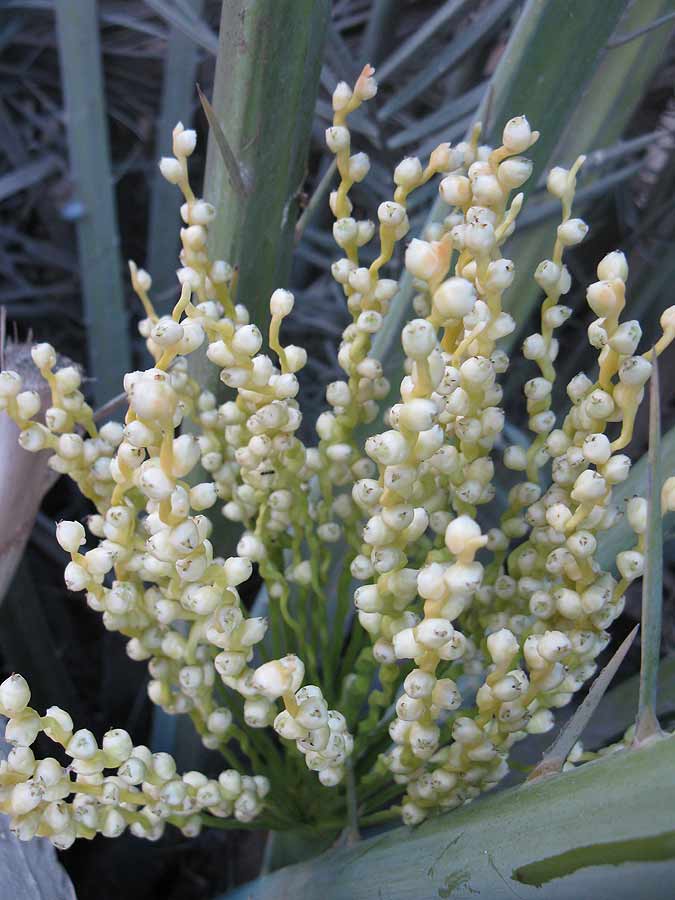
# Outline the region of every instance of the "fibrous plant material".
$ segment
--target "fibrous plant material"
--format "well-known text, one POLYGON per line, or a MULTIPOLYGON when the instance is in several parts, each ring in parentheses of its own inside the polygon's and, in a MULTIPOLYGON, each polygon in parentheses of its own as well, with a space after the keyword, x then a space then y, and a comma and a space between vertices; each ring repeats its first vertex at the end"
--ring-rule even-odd
MULTIPOLYGON (((48 469, 46 453, 37 459, 26 456, 17 444, 19 432, 15 423, 3 416, 0 420, 0 457, 3 462, 3 477, 0 483, 0 568, 0 604, 4 597, 21 557, 35 520, 41 501, 57 475, 48 469)), ((41 406, 49 400, 49 388, 32 364, 29 345, 11 343, 1 348, 5 367, 21 373, 25 388, 36 395, 35 403, 41 406)), ((0 334, 0 344, 5 336, 0 334)))
MULTIPOLYGON (((352 313, 338 355, 346 377, 329 385, 313 448, 299 441, 298 372, 307 361, 304 349, 282 342, 281 326, 294 307, 293 294, 280 288, 271 295, 268 346, 237 296, 235 270, 207 253, 208 229, 218 212, 192 191, 186 167, 197 137, 179 124, 173 132, 173 157, 161 159, 160 171, 184 196, 179 299, 170 317, 155 314, 150 274, 130 263, 132 284, 147 313, 140 327, 155 365, 124 377, 129 409, 124 425, 111 423, 98 430, 71 368, 55 370, 55 350, 45 343, 33 348, 33 360, 52 390, 44 425, 34 420, 40 405, 15 371, 0 374, 0 403, 21 428, 21 445, 30 450, 52 449, 51 468, 72 477, 98 510, 86 523, 96 546, 84 550, 87 534, 79 522, 59 522, 56 539, 71 556, 65 583, 102 614, 105 627, 125 634, 130 657, 149 661, 149 698, 169 713, 190 715, 206 747, 222 752, 230 767, 216 781, 194 771, 178 776, 172 758, 134 745, 125 731, 108 731, 101 744, 55 706, 43 717, 29 707, 29 685, 17 674, 0 685, 0 711, 10 716, 6 737, 16 746, 0 773, 0 808, 11 815, 19 836, 46 835, 60 848, 97 832, 159 836, 167 822, 192 835, 204 824, 257 821, 260 827, 292 828, 299 820, 327 828, 399 815, 410 825, 470 800, 504 778, 512 745, 554 725, 553 709, 565 706, 594 673, 629 584, 643 573, 647 502, 636 496, 626 507, 637 545, 617 555, 618 580, 596 562, 597 536, 617 520, 611 489, 629 475, 628 445, 653 359, 675 338, 675 306, 662 313, 662 337, 640 356, 640 323, 619 320, 625 306, 626 260, 618 250, 602 258, 586 298, 597 317, 587 334, 598 355, 598 373, 570 380, 567 409, 550 408, 559 343, 554 335, 571 313, 560 301, 571 286, 563 252, 583 240, 589 228, 571 213, 576 175, 583 161, 550 171, 547 188, 563 205, 551 258, 540 263, 534 277, 543 292, 540 331, 526 338, 522 352, 538 371, 524 386, 532 443, 503 449, 503 465, 517 473, 505 510, 496 501, 495 465, 505 422, 499 379, 510 363, 498 342, 517 326, 501 305, 516 268, 500 251, 516 226, 531 165, 524 155, 539 137, 522 115, 507 122, 499 148, 481 146, 479 125, 468 142, 438 145, 426 163, 407 157, 394 170, 394 197, 378 206, 378 223, 353 219, 349 188, 368 174, 368 156, 352 152, 348 117, 377 92, 372 69, 366 66, 353 89, 341 82, 333 95, 334 122, 325 135, 341 180, 330 198, 336 242, 344 254, 331 268, 352 313), (410 194, 436 176, 449 215, 407 246, 404 265, 415 282, 414 318, 401 329, 407 369, 384 432, 360 440, 390 388, 370 350, 399 284, 382 273, 409 229, 407 205, 410 194), (202 345, 233 397, 221 404, 189 376, 186 358, 202 345), (244 526, 236 557, 223 559, 211 542, 209 508, 244 526), (270 617, 248 616, 236 588, 248 579, 255 563, 265 583, 270 617), (30 747, 42 730, 74 760, 66 769, 53 759, 36 760, 30 747), (360 265, 359 252, 378 232, 378 251, 370 267, 360 265), (188 477, 199 463, 211 479, 192 485, 188 477), (188 416, 198 432, 176 434, 188 416)), ((664 484, 663 509, 675 509, 675 478, 664 484)))

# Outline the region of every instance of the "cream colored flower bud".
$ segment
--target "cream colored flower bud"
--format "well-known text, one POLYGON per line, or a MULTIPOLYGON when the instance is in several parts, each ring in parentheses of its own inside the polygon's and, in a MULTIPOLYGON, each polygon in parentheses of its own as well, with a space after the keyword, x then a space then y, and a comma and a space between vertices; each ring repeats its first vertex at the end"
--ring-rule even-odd
POLYGON ((571 649, 571 643, 567 635, 560 631, 547 631, 540 639, 538 645, 538 651, 541 657, 549 662, 556 662, 565 658, 571 649))
POLYGON ((344 110, 349 104, 353 95, 351 88, 345 81, 341 81, 336 86, 333 92, 332 101, 333 110, 337 112, 344 110))
POLYGON ((521 157, 513 157, 503 161, 499 166, 497 172, 497 177, 501 185, 509 190, 517 189, 523 185, 529 178, 532 172, 533 165, 531 160, 521 157))
POLYGON ((604 280, 609 280, 618 279, 625 282, 628 276, 628 267, 625 255, 620 251, 613 251, 605 256, 599 263, 597 267, 597 274, 599 279, 604 280))
POLYGON ((430 696, 433 689, 436 683, 436 679, 434 675, 421 669, 415 669, 407 675, 404 681, 404 690, 410 697, 419 698, 430 696))
POLYGON ((648 381, 651 374, 652 364, 647 360, 640 356, 634 356, 623 360, 619 368, 619 377, 621 382, 632 387, 641 387, 648 381))
POLYGON ((517 639, 513 633, 509 629, 503 628, 498 631, 491 634, 487 637, 487 648, 491 658, 494 663, 499 666, 505 666, 511 663, 512 659, 519 653, 519 644, 517 639))
POLYGON ((550 260, 543 260, 537 267, 534 274, 534 277, 537 283, 543 290, 548 291, 557 287, 561 274, 561 267, 550 260))
POLYGON ((415 360, 426 359, 431 353, 437 345, 436 329, 426 319, 414 319, 404 326, 401 336, 404 351, 408 357, 415 360))
POLYGON ((512 284, 515 276, 515 268, 512 261, 504 258, 493 261, 489 264, 485 286, 494 290, 504 291, 512 284))
POLYGON ((179 342, 183 336, 184 330, 182 326, 171 318, 172 317, 162 317, 153 328, 151 334, 152 339, 162 347, 168 347, 179 342))
POLYGON ((431 153, 429 159, 429 168, 436 172, 446 172, 457 168, 462 164, 462 160, 456 150, 452 149, 449 143, 445 142, 438 145, 431 153))
POLYGON ((616 315, 621 308, 621 302, 614 288, 614 283, 610 281, 599 281, 588 286, 586 294, 586 298, 589 305, 595 314, 601 318, 616 315))
POLYGON ((509 469, 516 471, 525 471, 527 464, 527 452, 526 448, 516 445, 512 445, 505 448, 503 458, 504 465, 509 469))
POLYGON ((642 330, 638 321, 633 320, 620 323, 609 339, 609 346, 616 352, 622 355, 634 355, 642 335, 642 330))
POLYGON ((675 306, 670 306, 660 315, 660 322, 661 328, 665 331, 670 331, 675 330, 675 306))
POLYGON ((269 699, 274 700, 291 690, 292 682, 292 675, 288 668, 284 667, 279 660, 274 660, 265 663, 256 669, 253 679, 253 686, 269 699))
POLYGON ((90 759, 98 752, 98 746, 93 734, 87 729, 80 729, 74 733, 65 749, 67 754, 73 758, 85 760, 90 759))
POLYGON ((418 157, 407 157, 400 162, 395 168, 393 178, 395 184, 410 189, 414 187, 420 182, 422 175, 422 166, 418 157))
POLYGON ((40 805, 44 796, 44 788, 37 782, 30 779, 28 781, 15 785, 11 790, 11 798, 9 802, 12 815, 17 816, 25 816, 40 805))
POLYGON ((432 691, 431 698, 433 704, 445 710, 453 710, 459 708, 462 701, 461 694, 455 682, 448 678, 437 679, 432 691))
POLYGON ((90 573, 95 576, 99 576, 107 574, 112 568, 114 560, 113 556, 104 546, 100 546, 88 551, 85 555, 85 566, 90 573))
MULTIPOLYGON (((413 698, 404 693, 399 698, 396 704, 396 712, 399 718, 406 722, 412 722, 416 721, 424 714, 425 708, 425 704, 422 700, 413 698)), ((397 658, 407 658, 401 657, 397 651, 397 658)))
POLYGON ((472 199, 474 203, 484 207, 496 206, 504 201, 504 191, 498 179, 493 174, 483 174, 477 176, 471 180, 472 199))
POLYGON ((140 467, 140 475, 138 483, 140 488, 151 500, 160 501, 168 499, 173 491, 176 483, 159 467, 150 465, 146 462, 140 467))
MULTIPOLYGON (((370 160, 367 154, 362 151, 351 156, 349 160, 349 176, 352 181, 359 183, 365 179, 370 169, 370 160)), ((349 206, 351 212, 351 202, 349 206)))
POLYGON ((175 393, 169 384, 165 381, 148 378, 144 378, 133 386, 130 398, 130 405, 139 418, 152 423, 172 418, 177 399, 175 393))
POLYGON ((189 210, 190 224, 197 226, 206 226, 214 220, 216 215, 215 207, 211 204, 201 199, 193 203, 189 210))
POLYGON ((418 642, 428 649, 437 649, 445 644, 451 639, 455 629, 447 619, 439 618, 425 618, 415 629, 415 637, 418 642))
POLYGON ((472 195, 471 190, 471 184, 469 180, 466 176, 458 175, 450 175, 441 180, 439 187, 439 193, 444 202, 451 206, 463 207, 470 203, 472 195))
POLYGON ((291 292, 283 289, 276 289, 273 293, 270 299, 270 311, 273 316, 285 317, 292 311, 294 303, 294 297, 291 292))
POLYGON ((648 511, 648 505, 646 499, 639 497, 633 497, 627 502, 626 513, 631 529, 638 535, 645 533, 647 527, 648 511))
POLYGON ((249 727, 256 728, 263 728, 270 724, 273 712, 273 707, 270 700, 262 697, 246 698, 244 705, 244 718, 245 722, 249 727))
POLYGON ((569 307, 560 305, 556 305, 546 310, 543 315, 545 325, 552 329, 559 328, 572 315, 572 309, 569 307))
POLYGON ((471 282, 464 278, 458 277, 452 277, 443 282, 433 294, 433 306, 444 319, 451 318, 460 319, 472 312, 477 298, 475 287, 471 282))
POLYGON ((571 497, 578 502, 582 502, 586 503, 603 498, 607 490, 607 486, 604 478, 597 472, 590 470, 586 470, 579 475, 574 483, 574 487, 571 493, 571 497))
POLYGON ((408 826, 411 827, 418 825, 424 821, 427 815, 426 810, 411 801, 407 801, 402 804, 401 811, 401 815, 403 823, 408 826))
POLYGON ((440 274, 441 268, 441 261, 433 245, 425 241, 413 239, 406 249, 405 258, 405 265, 407 269, 413 277, 428 281, 440 274))
POLYGON ((173 149, 176 156, 183 157, 188 157, 193 153, 196 146, 197 138, 196 133, 193 129, 188 129, 174 134, 173 141, 173 149))
POLYGON ((574 533, 568 537, 566 542, 567 546, 577 559, 589 558, 593 556, 597 548, 597 542, 595 536, 590 532, 581 530, 574 533))
POLYGON ((565 247, 573 246, 581 242, 585 237, 588 232, 588 226, 581 218, 571 218, 558 226, 557 232, 558 238, 565 247))
POLYGON ((541 377, 537 377, 527 381, 524 386, 524 392, 529 401, 538 402, 551 395, 552 387, 552 383, 545 378, 541 377))
POLYGON ((252 357, 261 349, 263 339, 261 333, 256 325, 246 325, 237 329, 232 339, 232 347, 235 353, 242 354, 252 357))
POLYGON ((362 101, 367 101, 376 95, 377 91, 377 83, 375 79, 372 75, 375 70, 368 66, 358 78, 354 87, 354 95, 362 101))
POLYGON ((0 398, 12 398, 17 396, 21 390, 23 384, 21 376, 17 372, 11 371, 2 371, 0 374, 0 398))
POLYGON ((47 369, 52 369, 56 364, 57 359, 55 350, 52 345, 48 343, 42 343, 34 346, 31 350, 31 356, 35 364, 40 370, 47 369))
POLYGON ((485 253, 491 250, 495 244, 495 235, 493 226, 488 223, 477 223, 465 226, 464 233, 464 243, 467 249, 475 253, 485 253))
POLYGON ((194 224, 182 230, 181 235, 185 246, 195 251, 199 251, 203 249, 206 243, 207 238, 207 234, 206 230, 203 226, 194 224))
POLYGON ((563 531, 566 524, 572 516, 572 512, 564 502, 551 504, 546 511, 546 520, 550 526, 559 531, 563 531))
POLYGON ((502 140, 504 147, 512 153, 521 153, 528 149, 532 142, 533 134, 526 116, 519 116, 511 119, 507 122, 502 135, 502 140))
POLYGON ((294 716, 295 720, 300 727, 310 730, 321 728, 327 724, 328 720, 328 708, 325 700, 320 696, 310 697, 300 703, 297 712, 294 716))
POLYGON ((450 552, 456 555, 462 554, 466 549, 468 544, 472 544, 478 540, 481 536, 481 530, 479 524, 467 515, 461 515, 454 519, 448 526, 445 533, 445 543, 450 552))
POLYGON ((547 190, 555 197, 562 199, 568 189, 569 179, 569 171, 561 167, 553 167, 550 171, 547 177, 547 190))
POLYGON ((67 587, 70 591, 77 591, 84 590, 88 587, 90 576, 87 570, 82 566, 71 561, 66 567, 64 574, 64 580, 67 587))
POLYGON ((290 714, 287 710, 284 710, 275 717, 273 724, 274 730, 283 738, 290 740, 304 740, 308 735, 308 730, 300 725, 290 714))
POLYGON ((662 511, 663 514, 675 511, 675 476, 672 476, 666 479, 662 487, 661 497, 662 511))
POLYGON ((331 152, 336 154, 343 150, 348 149, 350 144, 350 135, 348 129, 343 126, 332 126, 327 128, 325 133, 326 143, 331 152))
POLYGON ((205 482, 194 486, 190 491, 189 496, 190 506, 197 511, 201 511, 212 507, 218 498, 217 489, 216 485, 212 482, 205 482))
POLYGON ((606 435, 599 433, 587 435, 582 446, 582 451, 586 459, 593 464, 600 465, 605 463, 609 460, 611 453, 610 442, 606 435))
POLYGON ((179 161, 172 157, 164 157, 160 160, 159 167, 162 175, 169 183, 177 184, 183 179, 183 170, 179 161))
POLYGON ((79 522, 67 521, 63 520, 57 524, 56 533, 57 540, 62 549, 69 553, 76 553, 86 540, 84 527, 79 522))
POLYGON ((644 569, 645 557, 643 553, 630 550, 621 552, 617 554, 616 561, 617 567, 622 577, 629 581, 634 580, 642 576, 644 569))
POLYGON ((406 210, 402 205, 391 201, 385 201, 378 206, 378 218, 382 226, 397 227, 403 224, 406 219, 406 210))
POLYGON ((126 761, 132 755, 133 749, 133 743, 129 734, 124 729, 112 729, 103 736, 102 748, 106 756, 112 760, 118 765, 126 761))
POLYGON ((523 355, 528 359, 535 360, 542 359, 546 356, 547 350, 547 345, 545 340, 541 334, 535 333, 527 337, 523 343, 523 355))
POLYGON ((30 701, 31 693, 27 682, 19 673, 8 676, 0 685, 0 706, 4 715, 11 716, 15 716, 20 714, 26 707, 30 701))
POLYGON ((30 419, 39 412, 41 406, 40 395, 35 391, 23 391, 16 396, 18 416, 22 419, 30 419))
POLYGON ((337 219, 333 226, 333 236, 335 241, 340 247, 344 248, 357 240, 358 229, 356 221, 350 217, 337 219))
POLYGON ((228 283, 232 278, 234 273, 231 265, 223 260, 216 260, 211 267, 209 274, 210 279, 213 284, 217 284, 228 283))
POLYGON ((629 474, 632 463, 630 458, 622 453, 611 457, 600 469, 602 475, 609 485, 618 484, 626 480, 629 474))

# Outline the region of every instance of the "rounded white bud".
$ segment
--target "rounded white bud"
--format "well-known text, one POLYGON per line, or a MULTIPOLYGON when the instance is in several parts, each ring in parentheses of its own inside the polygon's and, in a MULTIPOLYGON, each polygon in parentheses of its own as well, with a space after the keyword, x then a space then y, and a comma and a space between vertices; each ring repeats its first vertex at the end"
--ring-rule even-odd
POLYGON ((513 157, 503 161, 499 166, 497 172, 497 177, 501 185, 510 190, 516 189, 522 186, 529 178, 532 172, 533 165, 531 160, 521 157, 513 157))
POLYGON ((385 201, 378 206, 378 218, 381 225, 396 228, 404 223, 406 219, 406 212, 405 207, 392 201, 385 201))
POLYGON ((336 154, 343 150, 348 149, 350 144, 350 137, 349 130, 343 126, 332 126, 326 129, 325 135, 326 143, 331 152, 336 154))
POLYGON ((491 658, 495 664, 501 667, 508 666, 512 660, 519 652, 519 646, 518 641, 514 634, 509 629, 503 628, 498 631, 491 634, 487 637, 487 648, 491 658))
POLYGON ((442 179, 439 185, 439 193, 444 202, 451 206, 463 207, 470 203, 472 194, 471 191, 471 184, 468 178, 462 175, 450 175, 442 179))
POLYGON ((40 370, 47 369, 52 369, 56 364, 57 359, 55 350, 52 345, 48 343, 42 343, 34 346, 31 350, 31 356, 35 364, 40 370))
POLYGON ((183 169, 179 161, 172 157, 163 157, 159 163, 160 172, 167 181, 173 184, 178 184, 183 177, 183 169))
POLYGON ((619 368, 619 377, 621 382, 632 387, 642 387, 648 380, 651 374, 652 366, 649 361, 640 356, 632 356, 622 361, 619 368))
POLYGON ((402 342, 404 351, 408 357, 417 360, 427 358, 435 348, 437 344, 437 338, 436 331, 432 324, 425 319, 415 319, 405 325, 402 332, 402 342))
POLYGON ((561 167, 553 167, 550 171, 547 177, 547 190, 555 197, 562 199, 568 189, 569 177, 569 171, 561 167))
POLYGON ((294 303, 294 297, 291 292, 283 289, 276 289, 273 293, 270 299, 270 311, 273 316, 285 317, 292 311, 294 303))
POLYGON ((351 156, 349 160, 349 175, 350 179, 357 183, 363 181, 367 175, 370 169, 370 161, 368 155, 362 151, 351 156))
POLYGON ((502 142, 505 148, 512 153, 519 153, 523 152, 529 148, 532 142, 533 133, 526 116, 519 116, 511 119, 506 123, 502 136, 502 142))
POLYGON ((395 168, 393 178, 395 184, 409 189, 415 187, 421 179, 422 175, 422 166, 420 160, 416 157, 407 157, 400 162, 395 168))
POLYGON ((587 435, 582 446, 582 451, 586 459, 593 464, 600 465, 607 462, 611 455, 610 441, 605 434, 597 433, 587 435))
POLYGON ((196 132, 191 129, 187 129, 175 134, 173 140, 173 145, 174 153, 178 156, 188 157, 193 153, 196 146, 197 139, 196 132))
POLYGON ((628 265, 624 253, 620 251, 613 251, 606 255, 599 263, 597 267, 597 275, 600 280, 609 280, 618 279, 625 282, 628 276, 628 265))
POLYGON ((56 533, 57 540, 62 549, 69 553, 76 553, 86 540, 84 527, 78 522, 63 520, 57 524, 56 533))
POLYGON ((332 104, 334 111, 338 112, 343 110, 347 107, 353 96, 350 86, 346 82, 342 81, 338 83, 333 92, 332 99, 332 104))
POLYGON ((405 255, 405 265, 407 269, 413 277, 428 281, 434 278, 440 271, 441 262, 433 245, 425 241, 417 239, 413 239, 407 247, 405 255))
POLYGON ((452 277, 443 282, 433 294, 433 306, 442 317, 460 319, 473 311, 477 296, 474 285, 466 279, 461 277, 452 277))
POLYGON ((571 643, 567 635, 560 631, 546 631, 539 641, 537 649, 540 656, 548 662, 557 662, 564 658, 571 650, 571 643))
POLYGON ((11 675, 0 684, 0 707, 5 715, 12 717, 21 713, 27 707, 31 694, 27 681, 20 674, 16 673, 11 675))
POLYGON ((588 226, 581 218, 571 218, 558 226, 557 232, 558 238, 564 247, 573 246, 581 242, 585 237, 588 232, 588 226))

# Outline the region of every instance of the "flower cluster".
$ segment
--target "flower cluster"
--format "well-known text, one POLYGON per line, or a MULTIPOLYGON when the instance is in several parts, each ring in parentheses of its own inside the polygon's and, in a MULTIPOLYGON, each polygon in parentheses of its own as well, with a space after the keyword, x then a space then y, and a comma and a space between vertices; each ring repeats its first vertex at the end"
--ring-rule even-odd
POLYGON ((152 840, 160 838, 167 822, 178 827, 185 836, 196 836, 202 828, 202 810, 220 818, 234 815, 239 822, 249 822, 258 814, 269 788, 269 781, 263 776, 250 777, 233 770, 223 771, 216 781, 196 771, 177 774, 175 761, 167 752, 152 753, 147 746, 134 746, 129 734, 124 729, 110 729, 103 737, 100 748, 91 730, 83 729, 73 730, 73 721, 66 711, 56 706, 49 707, 43 716, 29 706, 30 690, 24 678, 16 673, 0 684, 0 713, 9 717, 5 729, 5 738, 12 746, 7 758, 0 763, 0 810, 11 816, 11 828, 20 839, 27 840, 37 835, 47 837, 59 849, 66 849, 79 837, 91 838, 100 833, 107 837, 117 837, 128 828, 134 835, 152 840), (31 747, 41 732, 51 739, 71 761, 66 767, 52 756, 37 761, 31 747))
MULTIPOLYGON (((584 239, 588 227, 571 213, 577 173, 583 161, 550 171, 547 190, 561 202, 562 216, 550 258, 539 263, 534 278, 543 292, 540 330, 523 342, 523 354, 537 370, 524 387, 531 443, 504 447, 503 377, 510 361, 498 342, 517 329, 507 303, 516 265, 501 252, 517 223, 532 165, 525 155, 539 137, 523 116, 507 122, 499 148, 480 145, 479 125, 465 143, 438 145, 427 161, 405 158, 394 170, 394 193, 377 210, 378 224, 354 218, 350 189, 368 174, 368 157, 352 150, 347 117, 377 92, 372 68, 366 67, 353 88, 341 82, 333 95, 334 122, 325 135, 341 180, 330 198, 335 240, 343 255, 331 267, 351 315, 337 354, 345 377, 328 385, 314 447, 301 442, 298 374, 308 359, 302 347, 282 343, 282 325, 295 303, 289 290, 272 293, 267 341, 237 298, 237 269, 208 253, 208 229, 217 211, 190 188, 187 163, 197 137, 179 124, 173 132, 173 156, 162 159, 159 169, 183 194, 178 300, 170 316, 157 316, 151 300, 151 275, 130 262, 132 285, 146 312, 140 328, 154 365, 125 375, 126 421, 97 428, 74 367, 60 367, 48 343, 33 348, 33 359, 52 391, 48 410, 14 372, 0 372, 0 406, 18 423, 25 450, 51 449, 50 467, 73 478, 97 511, 86 522, 59 522, 56 539, 70 557, 64 580, 102 615, 104 627, 126 635, 128 655, 149 665, 149 698, 170 714, 189 714, 205 745, 251 775, 228 769, 217 781, 195 772, 177 776, 172 758, 137 746, 119 729, 106 733, 101 747, 55 706, 43 718, 27 706, 30 692, 20 675, 0 686, 0 711, 10 717, 6 737, 16 745, 0 771, 0 808, 10 814, 21 838, 43 833, 62 847, 79 835, 134 833, 157 838, 166 821, 194 834, 207 814, 249 821, 263 810, 287 828, 279 761, 288 741, 310 795, 322 786, 334 788, 345 780, 366 820, 376 794, 391 780, 405 796, 398 810, 407 824, 467 801, 502 780, 513 744, 553 726, 553 716, 592 676, 630 582, 643 573, 647 502, 635 496, 624 511, 636 536, 635 547, 617 554, 615 575, 597 563, 598 542, 622 512, 612 505, 612 487, 628 478, 631 462, 624 454, 655 358, 675 337, 675 306, 662 313, 662 338, 640 355, 640 323, 620 320, 626 303, 627 260, 618 250, 603 257, 586 298, 597 318, 587 332, 598 362, 598 375, 577 374, 567 386, 568 409, 552 409, 559 329, 572 313, 561 301, 572 285, 563 252, 584 239), (401 330, 405 362, 396 402, 382 409, 391 391, 374 346, 400 282, 384 275, 409 231, 408 198, 436 175, 448 215, 405 246, 404 267, 414 287, 414 317, 401 330), (224 395, 204 389, 191 375, 190 356, 199 351, 218 369, 224 395), (51 757, 37 762, 30 748, 41 730, 74 760, 66 769, 51 757), (235 556, 218 555, 219 514, 243 527, 235 556), (253 615, 238 591, 256 565, 265 584, 253 615), (496 455, 516 474, 505 505, 496 494, 496 455), (383 417, 387 427, 363 439, 365 429, 383 417)), ((345 795, 338 789, 321 803, 344 816, 345 795)), ((663 509, 675 509, 675 479, 664 484, 663 509)))

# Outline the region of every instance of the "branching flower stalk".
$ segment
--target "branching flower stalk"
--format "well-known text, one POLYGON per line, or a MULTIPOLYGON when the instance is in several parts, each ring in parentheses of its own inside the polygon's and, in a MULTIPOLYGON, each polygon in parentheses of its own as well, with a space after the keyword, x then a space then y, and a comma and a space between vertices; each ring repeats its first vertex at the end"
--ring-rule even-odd
MULTIPOLYGON (((129 657, 149 665, 148 697, 168 713, 189 715, 207 747, 222 754, 228 767, 216 780, 194 771, 179 775, 172 757, 133 744, 127 732, 113 728, 99 742, 58 707, 34 711, 27 682, 16 673, 0 685, 0 704, 12 753, 0 765, 0 804, 21 839, 43 834, 62 849, 78 838, 132 832, 156 840, 168 822, 189 835, 226 818, 278 829, 306 821, 327 829, 355 814, 365 823, 400 813, 408 825, 468 801, 504 778, 512 745, 554 725, 553 710, 565 706, 593 674, 629 584, 643 573, 646 501, 636 496, 626 509, 637 543, 617 556, 618 577, 601 569, 596 556, 598 536, 622 513, 612 505, 612 486, 626 480, 631 460, 624 454, 656 355, 675 338, 675 306, 661 315, 662 335, 654 347, 639 355, 640 324, 620 319, 626 302, 627 261, 618 250, 603 258, 586 298, 596 316, 587 336, 598 353, 597 375, 576 374, 567 387, 568 409, 552 408, 559 329, 572 312, 560 302, 572 285, 563 254, 589 231, 572 213, 576 175, 584 160, 550 171, 547 190, 561 201, 562 216, 552 254, 533 275, 543 292, 540 331, 526 338, 522 352, 538 369, 524 387, 532 444, 503 450, 503 463, 521 475, 501 510, 496 499, 495 464, 505 422, 500 382, 510 363, 498 342, 517 327, 507 308, 516 265, 501 252, 516 226, 532 165, 524 155, 539 137, 523 116, 507 122, 499 148, 480 146, 480 125, 467 143, 439 145, 426 162, 407 157, 395 168, 393 197, 378 206, 378 224, 353 218, 349 189, 368 174, 368 157, 352 150, 348 116, 377 92, 369 65, 352 88, 341 82, 333 95, 334 122, 325 135, 341 180, 329 199, 340 256, 331 267, 352 314, 337 355, 346 377, 329 385, 314 447, 299 440, 298 371, 307 363, 305 349, 282 342, 283 320, 293 311, 294 297, 283 288, 272 293, 267 344, 236 294, 236 270, 207 252, 208 229, 218 212, 190 186, 187 162, 195 147, 195 133, 176 125, 172 156, 160 160, 161 173, 183 193, 178 299, 171 315, 158 317, 151 302, 151 275, 130 262, 131 282, 146 312, 140 326, 154 365, 126 376, 127 419, 97 429, 74 367, 56 368, 56 353, 48 343, 33 348, 33 360, 52 391, 47 410, 12 370, 0 373, 0 406, 21 427, 21 445, 28 451, 51 449, 50 467, 71 477, 97 510, 85 523, 60 521, 56 540, 69 555, 65 583, 101 615, 105 628, 125 634, 129 657), (415 281, 414 315, 401 332, 406 365, 398 402, 386 412, 387 429, 361 442, 360 434, 379 417, 389 386, 371 348, 399 284, 389 274, 396 246, 409 233, 409 194, 436 176, 449 215, 405 248, 405 268, 415 281), (187 356, 202 346, 230 396, 223 403, 188 375, 187 356), (256 564, 268 590, 269 617, 250 616, 238 592, 256 564), (236 557, 223 558, 211 542, 212 517, 219 514, 243 526, 236 557), (71 761, 35 758, 32 747, 43 731, 71 761), (361 266, 358 252, 375 241, 375 262, 361 266), (483 680, 476 692, 460 687, 462 674, 483 680), (333 598, 328 573, 337 566, 341 575, 333 598), (341 788, 348 765, 352 790, 341 788), (188 418, 198 433, 180 432, 188 418), (197 466, 209 477, 195 484, 197 466)), ((675 509, 675 479, 664 484, 664 510, 675 509)))

